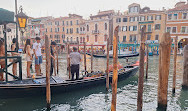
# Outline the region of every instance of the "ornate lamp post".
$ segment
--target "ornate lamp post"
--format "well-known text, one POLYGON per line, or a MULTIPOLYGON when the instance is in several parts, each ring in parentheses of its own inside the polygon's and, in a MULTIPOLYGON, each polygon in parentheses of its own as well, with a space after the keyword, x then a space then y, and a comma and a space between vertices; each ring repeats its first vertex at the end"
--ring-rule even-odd
POLYGON ((20 12, 17 12, 19 13, 15 16, 17 19, 20 31, 22 34, 22 38, 21 42, 22 40, 22 44, 23 46, 23 41, 24 39, 23 34, 25 31, 27 21, 28 17, 27 15, 22 12, 23 10, 22 6, 20 6, 20 12))

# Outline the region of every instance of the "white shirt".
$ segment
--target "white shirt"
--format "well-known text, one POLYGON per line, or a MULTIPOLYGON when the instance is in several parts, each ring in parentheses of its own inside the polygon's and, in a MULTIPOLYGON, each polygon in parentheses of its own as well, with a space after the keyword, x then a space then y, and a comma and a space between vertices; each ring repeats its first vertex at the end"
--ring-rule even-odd
POLYGON ((42 56, 41 49, 41 44, 36 42, 33 44, 33 49, 35 49, 36 56, 42 56))

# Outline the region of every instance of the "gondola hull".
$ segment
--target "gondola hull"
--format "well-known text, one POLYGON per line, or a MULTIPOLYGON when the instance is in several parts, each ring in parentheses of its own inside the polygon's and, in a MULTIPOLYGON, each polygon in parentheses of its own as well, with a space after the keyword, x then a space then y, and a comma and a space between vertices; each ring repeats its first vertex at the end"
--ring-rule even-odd
MULTIPOLYGON (((8 83, 10 84, 0 84, 0 98, 18 98, 27 97, 38 96, 43 95, 44 96, 46 92, 46 84, 14 84, 8 83)), ((98 77, 89 79, 84 79, 72 81, 69 80, 64 82, 56 83, 51 83, 51 94, 53 95, 67 92, 79 90, 83 89, 87 89, 89 87, 95 87, 99 85, 105 85, 106 81, 105 83, 106 79, 105 76, 100 76, 102 77, 98 77)), ((138 70, 138 68, 137 66, 133 66, 135 67, 129 69, 126 71, 119 73, 118 77, 118 81, 124 80, 130 77, 131 76, 135 75, 138 70)), ((110 75, 110 83, 112 80, 112 75, 110 75)))
MULTIPOLYGON (((140 55, 138 54, 140 53, 135 53, 133 54, 124 54, 120 55, 122 54, 118 55, 118 59, 119 58, 132 57, 140 55)), ((106 58, 106 55, 99 55, 95 54, 92 56, 99 58, 106 58)), ((113 55, 109 55, 109 58, 113 58, 113 55)))

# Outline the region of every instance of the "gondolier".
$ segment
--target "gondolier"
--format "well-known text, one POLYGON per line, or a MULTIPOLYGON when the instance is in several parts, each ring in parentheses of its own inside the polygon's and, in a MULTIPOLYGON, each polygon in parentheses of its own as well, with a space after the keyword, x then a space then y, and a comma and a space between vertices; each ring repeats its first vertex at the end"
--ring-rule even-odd
POLYGON ((69 58, 70 56, 71 70, 72 80, 74 80, 74 75, 76 72, 76 80, 80 79, 79 78, 79 67, 81 60, 81 56, 79 52, 77 52, 77 48, 75 47, 73 47, 73 52, 70 53, 69 58))

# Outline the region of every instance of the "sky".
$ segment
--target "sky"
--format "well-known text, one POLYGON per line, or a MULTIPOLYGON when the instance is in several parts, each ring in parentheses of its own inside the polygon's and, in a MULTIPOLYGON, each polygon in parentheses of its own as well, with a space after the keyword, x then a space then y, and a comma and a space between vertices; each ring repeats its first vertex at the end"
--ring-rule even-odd
MULTIPOLYGON (((88 18, 90 15, 90 14, 94 15, 98 13, 99 9, 100 11, 109 10, 113 10, 117 11, 120 10, 120 12, 124 12, 124 11, 128 10, 128 5, 132 4, 133 3, 137 3, 141 5, 141 9, 142 8, 146 6, 150 7, 151 10, 162 10, 162 7, 165 7, 167 9, 173 8, 176 3, 180 1, 187 1, 185 0, 17 0, 18 7, 18 9, 20 5, 22 5, 24 13, 25 13, 29 16, 34 17, 40 17, 49 16, 58 17, 63 16, 61 17, 68 16, 69 13, 74 14, 78 14, 84 17, 84 18, 88 18)), ((15 0, 0 0, 0 8, 3 8, 15 12, 15 0)))

